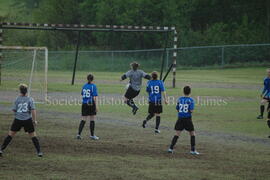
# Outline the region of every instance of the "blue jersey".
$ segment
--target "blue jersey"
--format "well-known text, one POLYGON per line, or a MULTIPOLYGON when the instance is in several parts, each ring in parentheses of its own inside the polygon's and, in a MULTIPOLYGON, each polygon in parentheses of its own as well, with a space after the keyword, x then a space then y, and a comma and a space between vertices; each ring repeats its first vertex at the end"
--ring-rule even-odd
POLYGON ((148 80, 146 91, 148 92, 149 96, 149 102, 154 102, 156 103, 161 101, 162 99, 162 92, 166 91, 164 86, 163 81, 159 80, 150 80, 149 82, 148 80))
POLYGON ((180 97, 178 100, 176 108, 178 112, 178 117, 183 118, 187 118, 192 117, 192 115, 191 111, 194 110, 194 105, 195 107, 194 103, 195 104, 193 99, 189 97, 180 97))
POLYGON ((82 96, 82 103, 84 104, 89 103, 93 103, 94 101, 93 97, 98 96, 97 88, 96 85, 91 83, 91 84, 86 83, 82 88, 81 94, 82 96))
POLYGON ((267 76, 264 80, 264 88, 262 94, 266 97, 270 97, 270 78, 268 77, 267 76))

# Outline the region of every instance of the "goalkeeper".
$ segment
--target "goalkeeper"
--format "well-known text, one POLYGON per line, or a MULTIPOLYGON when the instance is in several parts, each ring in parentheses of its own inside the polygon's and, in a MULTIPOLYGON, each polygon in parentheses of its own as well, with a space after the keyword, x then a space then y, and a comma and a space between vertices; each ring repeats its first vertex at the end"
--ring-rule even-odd
POLYGON ((124 94, 125 99, 125 103, 132 108, 132 113, 135 115, 138 109, 139 109, 135 104, 133 100, 135 97, 139 95, 142 83, 142 78, 144 78, 150 80, 151 78, 151 76, 139 69, 138 69, 140 65, 136 62, 133 62, 129 65, 131 66, 131 70, 130 70, 121 76, 121 81, 125 80, 125 79, 129 78, 129 82, 125 95, 124 94))

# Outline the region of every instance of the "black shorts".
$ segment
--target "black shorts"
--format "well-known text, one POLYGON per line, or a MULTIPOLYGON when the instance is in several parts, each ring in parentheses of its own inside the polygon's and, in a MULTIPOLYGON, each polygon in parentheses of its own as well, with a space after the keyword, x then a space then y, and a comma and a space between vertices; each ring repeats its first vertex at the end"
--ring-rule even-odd
POLYGON ((132 99, 139 95, 140 91, 138 91, 134 90, 130 85, 126 92, 124 96, 128 99, 132 99))
POLYGON ((190 118, 178 118, 178 119, 175 125, 175 130, 177 131, 181 131, 186 130, 190 132, 190 131, 194 131, 194 127, 191 116, 190 118))
POLYGON ((25 132, 32 133, 35 131, 34 125, 32 119, 33 118, 26 120, 22 120, 14 119, 14 120, 11 126, 10 130, 16 132, 20 131, 23 126, 25 132))
POLYGON ((89 104, 82 104, 82 106, 81 110, 82 116, 91 116, 96 115, 96 105, 95 103, 91 103, 89 104))
POLYGON ((157 113, 158 113, 158 114, 163 112, 163 110, 162 103, 160 102, 155 103, 153 102, 149 102, 149 104, 148 113, 152 114, 157 113))

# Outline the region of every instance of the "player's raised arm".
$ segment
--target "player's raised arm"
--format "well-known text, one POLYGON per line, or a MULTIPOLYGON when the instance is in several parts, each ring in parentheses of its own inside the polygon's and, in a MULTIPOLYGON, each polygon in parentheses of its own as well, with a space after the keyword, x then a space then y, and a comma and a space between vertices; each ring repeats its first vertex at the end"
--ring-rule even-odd
POLYGON ((37 125, 37 118, 35 105, 33 100, 31 97, 29 104, 29 105, 31 112, 32 116, 32 120, 35 125, 37 125))
POLYGON ((146 79, 151 80, 151 76, 143 71, 141 69, 142 77, 144 77, 146 79))

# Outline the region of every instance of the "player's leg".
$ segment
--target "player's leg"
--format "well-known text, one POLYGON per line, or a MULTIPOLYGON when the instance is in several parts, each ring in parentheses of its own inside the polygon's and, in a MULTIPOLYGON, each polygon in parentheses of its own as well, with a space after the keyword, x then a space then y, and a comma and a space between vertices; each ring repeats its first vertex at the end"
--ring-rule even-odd
POLYGON ((125 95, 125 103, 132 108, 132 111, 134 115, 135 115, 138 109, 139 109, 134 102, 134 100, 133 99, 137 96, 139 95, 140 91, 136 91, 134 90, 130 87, 129 87, 126 92, 125 95))
POLYGON ((155 110, 154 110, 156 118, 156 120, 155 133, 160 133, 159 127, 160 125, 161 118, 160 114, 163 112, 162 105, 163 104, 159 103, 155 105, 155 110))
POLYGON ((15 136, 18 131, 20 131, 20 130, 22 126, 22 121, 15 119, 14 120, 10 128, 10 131, 9 131, 7 136, 5 138, 1 146, 0 150, 0 154, 1 156, 3 152, 7 147, 11 141, 14 136, 15 136))
POLYGON ((200 154, 196 151, 195 144, 196 146, 195 139, 195 132, 193 123, 191 117, 189 120, 188 118, 186 122, 186 126, 185 128, 188 132, 189 130, 190 137, 190 141, 191 149, 190 153, 194 155, 198 155, 200 154))
MULTIPOLYGON (((270 103, 269 101, 268 108, 268 117, 267 124, 270 129, 270 103)), ((270 134, 268 137, 270 138, 270 134)))
POLYGON ((268 101, 266 99, 262 99, 261 101, 260 110, 260 115, 256 118, 259 119, 263 119, 263 117, 265 109, 265 105, 268 101))
POLYGON ((34 132, 30 132, 29 135, 30 136, 36 150, 38 157, 42 157, 43 155, 43 153, 41 151, 40 144, 36 134, 35 131, 34 132))
POLYGON ((160 125, 160 120, 161 116, 160 118, 160 113, 156 113, 155 116, 156 116, 156 120, 155 133, 160 133, 159 127, 160 125))
POLYGON ((90 124, 89 129, 90 127, 90 138, 94 140, 98 140, 100 138, 96 136, 95 133, 95 122, 96 116, 95 115, 91 115, 90 117, 89 115, 90 124))
POLYGON ((182 131, 176 130, 176 133, 172 139, 170 146, 168 150, 168 153, 173 153, 174 146, 175 146, 177 142, 182 131))
POLYGON ((148 115, 144 121, 143 122, 142 127, 145 128, 148 121, 154 117, 153 104, 154 103, 149 102, 148 111, 148 115))
POLYGON ((185 125, 183 120, 179 118, 176 123, 175 125, 175 129, 176 133, 173 138, 171 142, 171 144, 167 152, 169 153, 173 153, 173 151, 175 144, 176 144, 181 133, 184 129, 185 125))
POLYGON ((0 153, 0 157, 3 153, 3 152, 7 147, 11 141, 14 136, 15 136, 17 131, 12 131, 10 130, 8 134, 5 138, 1 146, 0 153))
POLYGON ((35 132, 35 129, 32 119, 28 119, 30 120, 23 121, 23 124, 24 130, 30 137, 33 143, 37 153, 38 157, 42 157, 43 155, 43 154, 40 149, 40 145, 39 141, 35 132))
POLYGON ((82 116, 78 129, 77 139, 81 139, 81 133, 85 125, 87 118, 87 116, 82 116))
POLYGON ((78 133, 76 137, 77 139, 81 139, 81 133, 85 125, 87 118, 87 117, 89 114, 89 106, 86 104, 82 104, 81 111, 81 116, 82 114, 81 119, 78 129, 78 133))
POLYGON ((189 132, 190 134, 190 139, 191 149, 190 153, 194 155, 199 155, 199 152, 197 152, 195 146, 196 146, 195 137, 195 131, 191 131, 189 132))

